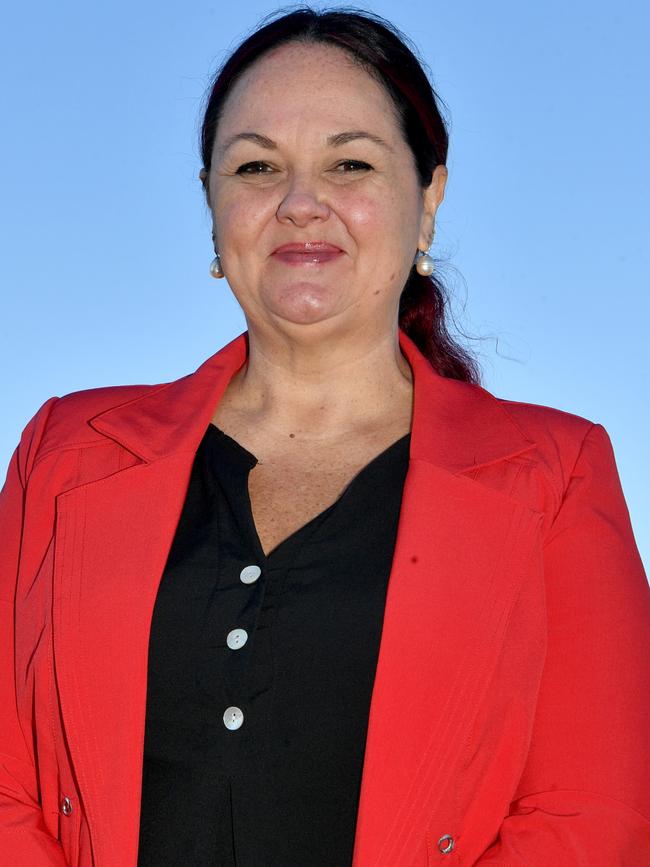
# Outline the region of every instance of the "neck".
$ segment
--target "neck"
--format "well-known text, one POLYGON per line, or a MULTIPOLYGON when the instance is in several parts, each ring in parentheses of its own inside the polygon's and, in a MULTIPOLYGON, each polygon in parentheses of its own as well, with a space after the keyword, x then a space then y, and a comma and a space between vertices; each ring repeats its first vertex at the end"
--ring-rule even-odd
POLYGON ((249 354, 247 363, 231 381, 224 399, 235 412, 282 435, 299 432, 302 437, 322 441, 387 423, 409 427, 412 401, 412 372, 400 349, 397 324, 392 332, 380 335, 357 333, 332 336, 325 340, 300 341, 258 330, 249 325, 249 354))

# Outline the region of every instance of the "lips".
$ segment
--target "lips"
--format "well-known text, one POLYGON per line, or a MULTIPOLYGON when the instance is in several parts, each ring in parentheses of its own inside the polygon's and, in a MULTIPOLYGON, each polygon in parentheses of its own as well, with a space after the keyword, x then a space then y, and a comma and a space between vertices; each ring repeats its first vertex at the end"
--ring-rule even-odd
POLYGON ((309 242, 291 243, 280 246, 272 254, 273 258, 289 265, 318 265, 333 261, 340 257, 344 253, 339 247, 323 241, 307 241, 309 242))

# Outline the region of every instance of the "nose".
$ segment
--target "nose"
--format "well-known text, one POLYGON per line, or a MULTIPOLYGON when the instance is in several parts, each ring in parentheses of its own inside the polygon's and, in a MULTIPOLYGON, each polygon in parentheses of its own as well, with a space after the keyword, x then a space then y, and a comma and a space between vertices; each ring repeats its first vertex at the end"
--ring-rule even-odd
POLYGON ((277 210, 277 217, 280 222, 288 222, 300 227, 304 227, 314 220, 326 220, 330 213, 330 208, 319 196, 314 182, 304 177, 300 178, 294 177, 277 210))

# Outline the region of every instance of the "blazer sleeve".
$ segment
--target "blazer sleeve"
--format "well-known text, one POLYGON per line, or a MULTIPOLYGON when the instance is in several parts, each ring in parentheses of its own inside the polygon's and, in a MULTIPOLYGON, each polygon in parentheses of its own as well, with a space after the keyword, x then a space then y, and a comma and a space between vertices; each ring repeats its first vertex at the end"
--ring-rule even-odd
POLYGON ((5 483, 0 494, 0 850, 2 863, 16 867, 67 867, 60 843, 46 828, 39 800, 39 785, 31 733, 22 729, 18 716, 14 662, 14 602, 22 542, 25 495, 28 476, 51 406, 58 399, 54 396, 44 403, 25 428, 10 462, 5 483))
POLYGON ((635 543, 608 433, 600 424, 589 427, 572 471, 561 504, 546 541, 544 555, 548 637, 547 652, 525 770, 496 840, 475 863, 481 867, 553 867, 648 867, 650 863, 650 590, 635 543))

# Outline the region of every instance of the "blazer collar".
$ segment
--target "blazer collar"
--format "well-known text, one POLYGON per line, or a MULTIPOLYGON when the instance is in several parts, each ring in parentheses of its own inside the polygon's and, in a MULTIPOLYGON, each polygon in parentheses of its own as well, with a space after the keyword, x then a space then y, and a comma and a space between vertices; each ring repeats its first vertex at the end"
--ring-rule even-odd
MULTIPOLYGON (((414 394, 410 455, 411 459, 426 461, 454 473, 461 473, 520 453, 533 447, 534 443, 526 438, 498 399, 483 388, 440 376, 409 337, 399 329, 400 347, 413 372, 414 394)), ((108 408, 88 420, 94 430, 112 439, 146 462, 152 462, 174 453, 195 452, 220 400, 230 381, 248 358, 248 332, 244 332, 204 361, 194 372, 171 382, 156 386, 126 403, 108 408)))

